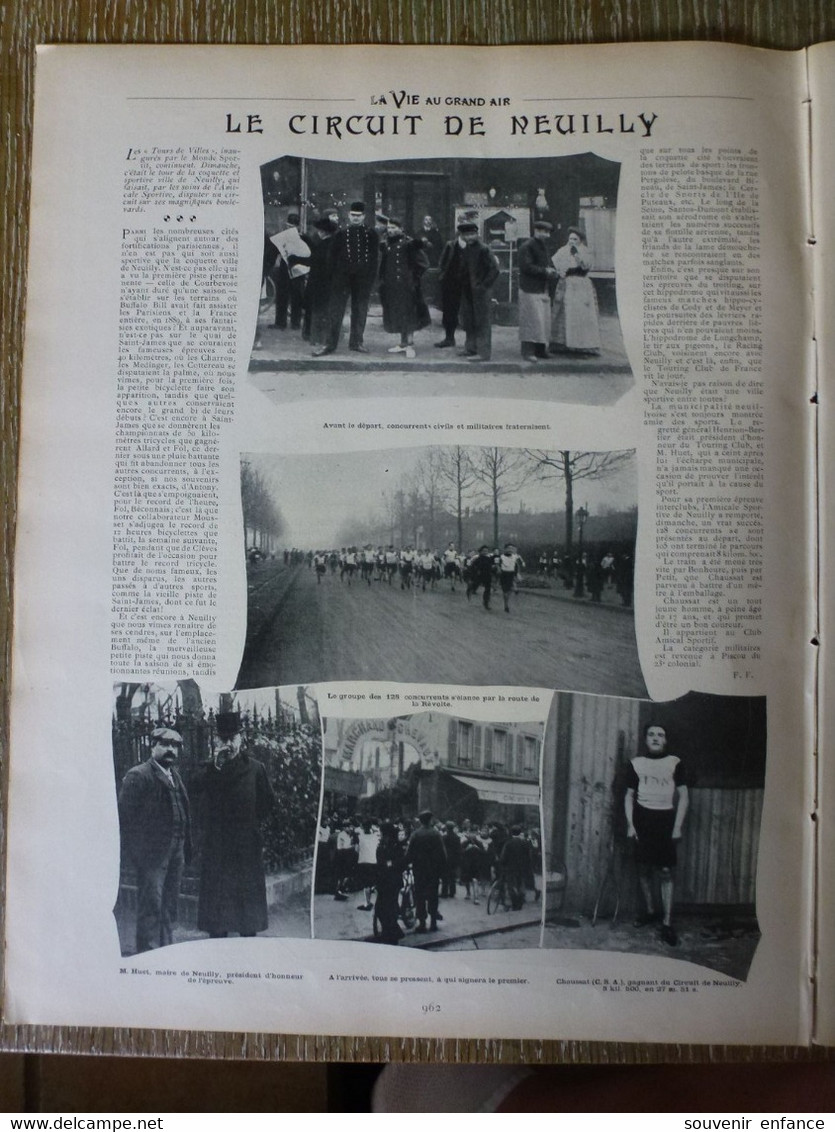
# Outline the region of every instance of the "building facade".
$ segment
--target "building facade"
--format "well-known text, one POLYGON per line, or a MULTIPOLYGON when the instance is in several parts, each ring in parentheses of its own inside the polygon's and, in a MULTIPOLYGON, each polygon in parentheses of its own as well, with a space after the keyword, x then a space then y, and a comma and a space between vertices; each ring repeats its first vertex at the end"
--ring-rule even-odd
POLYGON ((300 213, 302 231, 323 211, 336 209, 344 219, 350 202, 361 198, 366 204, 370 224, 375 213, 397 217, 408 234, 419 235, 424 218, 430 216, 445 241, 454 237, 457 222, 465 216, 478 224, 480 239, 491 247, 500 263, 501 275, 493 290, 497 321, 514 321, 518 294, 517 244, 530 237, 534 220, 545 219, 554 226, 550 242, 552 251, 566 242, 569 225, 581 227, 595 259, 592 275, 601 309, 615 311, 615 235, 620 164, 591 153, 558 157, 515 159, 420 159, 361 163, 315 160, 283 156, 261 167, 266 229, 271 233, 279 230, 290 211, 300 213))
POLYGON ((411 817, 428 807, 439 820, 497 821, 539 826, 540 768, 543 728, 540 723, 508 723, 477 721, 437 712, 424 712, 387 719, 325 719, 325 805, 333 811, 360 811, 383 818, 411 817))

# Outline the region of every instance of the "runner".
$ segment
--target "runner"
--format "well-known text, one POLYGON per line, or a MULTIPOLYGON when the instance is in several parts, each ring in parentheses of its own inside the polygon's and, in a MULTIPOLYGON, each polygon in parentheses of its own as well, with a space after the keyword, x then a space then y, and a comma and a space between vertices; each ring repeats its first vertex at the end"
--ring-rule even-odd
POLYGON ((516 592, 516 583, 518 575, 525 564, 522 558, 518 553, 514 544, 507 542, 502 553, 499 557, 498 570, 504 605, 505 612, 510 613, 509 601, 511 593, 516 592))
POLYGON ((318 586, 321 582, 321 578, 325 575, 327 567, 327 556, 325 552, 317 550, 313 560, 318 586))

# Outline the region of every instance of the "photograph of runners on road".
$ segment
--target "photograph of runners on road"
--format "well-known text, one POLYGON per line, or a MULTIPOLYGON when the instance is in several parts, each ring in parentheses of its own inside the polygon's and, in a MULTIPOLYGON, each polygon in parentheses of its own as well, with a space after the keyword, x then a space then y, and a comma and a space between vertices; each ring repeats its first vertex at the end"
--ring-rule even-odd
POLYGON ((632 604, 637 511, 635 451, 528 450, 493 447, 421 447, 409 449, 308 456, 243 455, 241 473, 248 597, 248 625, 237 687, 347 680, 520 685, 632 696, 647 695, 638 657, 632 604))

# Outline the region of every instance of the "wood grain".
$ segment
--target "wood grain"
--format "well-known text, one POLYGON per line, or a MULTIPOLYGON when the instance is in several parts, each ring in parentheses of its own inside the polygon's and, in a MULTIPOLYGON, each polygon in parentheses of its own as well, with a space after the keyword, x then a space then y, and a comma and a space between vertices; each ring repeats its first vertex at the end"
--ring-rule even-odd
MULTIPOLYGON (((0 160, 0 225, 4 251, 0 292, 0 487, 5 503, 0 531, 0 638, 4 643, 1 672, 8 673, 20 380, 25 292, 34 48, 37 43, 424 43, 428 44, 579 43, 645 40, 712 40, 791 50, 835 37, 835 7, 830 0, 434 0, 239 0, 16 0, 0 5, 0 101, 3 145, 0 160)), ((829 1059, 831 1051, 775 1047, 673 1046, 615 1043, 334 1038, 330 1037, 7 1026, 0 1028, 0 1048, 21 1053, 35 1051, 163 1057, 309 1061, 468 1061, 538 1064, 566 1062, 649 1064, 666 1061, 694 1062, 829 1059)), ((8 679, 1 680, 0 725, 4 796, 7 773, 8 679)), ((72 286, 72 264, 62 266, 72 286)))

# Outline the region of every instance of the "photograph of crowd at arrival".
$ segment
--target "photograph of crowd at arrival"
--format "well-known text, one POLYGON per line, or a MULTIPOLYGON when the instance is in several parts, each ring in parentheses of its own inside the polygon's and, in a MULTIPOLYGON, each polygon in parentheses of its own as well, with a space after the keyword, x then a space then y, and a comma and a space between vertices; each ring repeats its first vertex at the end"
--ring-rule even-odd
POLYGON ((120 884, 114 912, 123 955, 130 955, 189 940, 254 936, 309 937, 312 870, 321 779, 321 731, 317 703, 307 688, 269 688, 220 696, 214 704, 206 703, 196 682, 188 680, 167 684, 117 684, 114 688, 113 749, 121 844, 120 884))
POLYGON ((425 447, 358 453, 286 457, 252 454, 242 457, 241 479, 248 595, 247 635, 237 683, 240 688, 340 680, 360 680, 543 687, 637 696, 647 694, 638 659, 632 604, 637 513, 635 450, 607 452, 476 447, 425 447))
POLYGON ((555 696, 546 728, 543 759, 543 809, 545 840, 545 947, 613 951, 680 958, 740 980, 746 979, 760 936, 756 910, 756 875, 766 762, 766 698, 690 693, 670 703, 559 693, 555 696))
POLYGON ((589 154, 531 159, 444 159, 351 163, 282 156, 261 168, 265 226, 261 305, 251 367, 254 382, 268 391, 276 374, 337 371, 342 375, 420 368, 421 372, 526 375, 553 392, 559 375, 586 376, 579 399, 604 402, 618 398, 632 382, 617 311, 615 249, 619 163, 589 154))
POLYGON ((480 722, 432 710, 388 719, 324 718, 324 786, 315 864, 314 935, 320 939, 364 941, 441 950, 529 946, 525 929, 538 932, 542 916, 542 849, 540 801, 540 763, 543 723, 480 722))

